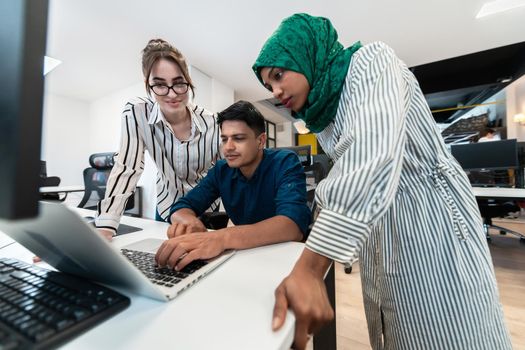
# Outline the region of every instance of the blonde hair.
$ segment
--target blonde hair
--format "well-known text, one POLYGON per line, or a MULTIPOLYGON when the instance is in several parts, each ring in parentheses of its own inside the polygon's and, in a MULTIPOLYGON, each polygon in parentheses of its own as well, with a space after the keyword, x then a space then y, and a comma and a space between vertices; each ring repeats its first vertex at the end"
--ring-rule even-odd
POLYGON ((150 89, 148 80, 154 65, 159 59, 166 59, 173 62, 178 65, 182 72, 183 76, 194 94, 194 86, 188 71, 188 67, 185 58, 179 50, 171 45, 166 41, 162 39, 151 39, 142 52, 142 69, 145 80, 145 87, 149 96, 150 92, 150 89))

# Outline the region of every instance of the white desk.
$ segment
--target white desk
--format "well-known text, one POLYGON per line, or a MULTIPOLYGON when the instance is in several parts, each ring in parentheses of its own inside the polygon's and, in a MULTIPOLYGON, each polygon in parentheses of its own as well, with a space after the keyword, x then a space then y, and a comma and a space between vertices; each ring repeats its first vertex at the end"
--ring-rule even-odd
POLYGON ((525 188, 512 188, 490 187, 473 187, 473 191, 475 196, 479 198, 492 198, 496 199, 500 198, 505 199, 517 199, 515 200, 525 199, 525 188))
MULTIPOLYGON (((122 291, 132 299, 131 305, 127 309, 68 343, 62 348, 69 349, 142 349, 169 348, 189 350, 194 349, 248 349, 252 350, 289 349, 293 340, 295 318, 290 312, 282 329, 274 334, 271 329, 271 320, 274 302, 274 290, 281 281, 290 271, 303 249, 303 244, 292 242, 236 252, 233 257, 174 300, 164 303, 122 291)), ((123 217, 122 222, 130 225, 143 227, 143 231, 129 234, 116 238, 112 243, 119 247, 148 237, 164 238, 167 224, 149 220, 127 217, 123 217)), ((18 244, 12 244, 0 249, 0 256, 17 258, 30 263, 33 254, 18 244)), ((78 210, 85 215, 92 212, 85 210, 78 210)))
POLYGON ((83 185, 75 185, 71 186, 49 186, 41 187, 39 188, 39 192, 44 194, 55 193, 59 193, 80 192, 84 192, 85 189, 83 185))

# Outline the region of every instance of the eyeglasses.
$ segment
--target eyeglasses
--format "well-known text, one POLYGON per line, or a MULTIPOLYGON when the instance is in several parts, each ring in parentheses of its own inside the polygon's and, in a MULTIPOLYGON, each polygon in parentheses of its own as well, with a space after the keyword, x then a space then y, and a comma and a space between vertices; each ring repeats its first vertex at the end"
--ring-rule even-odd
POLYGON ((165 96, 169 94, 170 89, 173 90, 176 95, 181 95, 187 93, 190 84, 188 83, 177 83, 170 86, 162 84, 150 85, 150 87, 155 94, 159 96, 165 96))

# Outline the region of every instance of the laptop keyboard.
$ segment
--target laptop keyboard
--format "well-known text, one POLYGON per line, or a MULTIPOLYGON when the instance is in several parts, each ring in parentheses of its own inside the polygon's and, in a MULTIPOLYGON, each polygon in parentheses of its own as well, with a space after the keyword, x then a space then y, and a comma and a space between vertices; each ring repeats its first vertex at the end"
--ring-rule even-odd
POLYGON ((177 271, 164 267, 157 267, 155 261, 155 254, 151 253, 126 249, 121 249, 122 254, 129 260, 151 281, 156 284, 161 286, 172 287, 208 263, 206 260, 195 260, 188 264, 184 269, 177 271))
POLYGON ((45 269, 19 261, 15 259, 0 258, 0 349, 37 349, 54 347, 76 336, 122 310, 130 304, 130 299, 110 289, 71 275, 45 269))

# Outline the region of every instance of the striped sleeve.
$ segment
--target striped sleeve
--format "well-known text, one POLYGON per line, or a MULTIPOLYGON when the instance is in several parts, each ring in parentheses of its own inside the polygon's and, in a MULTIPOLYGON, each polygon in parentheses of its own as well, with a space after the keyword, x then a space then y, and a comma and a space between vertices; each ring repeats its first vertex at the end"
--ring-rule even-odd
POLYGON ((116 231, 118 227, 122 213, 128 200, 135 190, 144 166, 144 142, 139 132, 139 125, 138 116, 142 115, 140 108, 147 108, 147 104, 136 104, 128 103, 125 107, 122 116, 122 123, 120 148, 106 186, 105 198, 99 203, 98 210, 98 215, 96 219, 96 226, 100 228, 108 228, 116 231))
POLYGON ((390 205, 395 195, 401 170, 405 137, 403 132, 408 88, 402 77, 401 63, 390 48, 381 43, 375 43, 364 47, 355 55, 344 87, 335 121, 343 130, 341 138, 336 144, 343 149, 336 149, 335 153, 340 155, 328 177, 319 184, 316 190, 316 198, 322 209, 313 227, 306 244, 308 249, 340 262, 353 261, 357 256, 370 232, 372 224, 383 215, 390 205))

